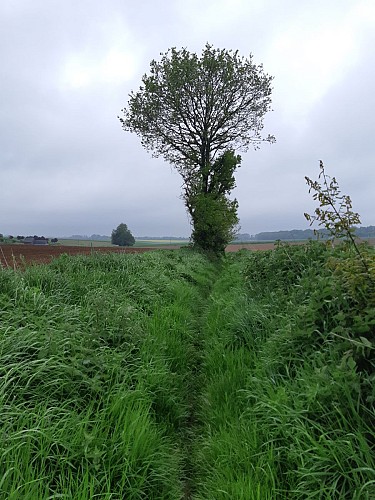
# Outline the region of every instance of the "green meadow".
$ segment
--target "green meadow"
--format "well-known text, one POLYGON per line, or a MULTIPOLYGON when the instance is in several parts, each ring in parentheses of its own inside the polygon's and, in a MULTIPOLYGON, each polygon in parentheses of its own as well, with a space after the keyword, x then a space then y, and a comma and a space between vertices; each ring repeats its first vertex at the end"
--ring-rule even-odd
POLYGON ((178 239, 148 239, 144 240, 140 239, 137 238, 134 246, 137 247, 142 247, 165 246, 187 246, 190 242, 189 238, 184 240, 178 239))
POLYGON ((362 249, 369 269, 364 273, 358 258, 345 245, 332 249, 320 242, 296 246, 280 245, 273 251, 257 252, 242 250, 215 262, 189 249, 156 251, 142 254, 108 254, 70 257, 65 254, 47 265, 31 266, 23 271, 0 268, 0 498, 5 500, 72 499, 76 500, 171 499, 223 500, 324 499, 371 500, 375 498, 374 356, 375 308, 375 253, 369 246, 362 249))
POLYGON ((67 239, 62 238, 60 239, 59 237, 57 244, 57 245, 70 246, 96 247, 116 247, 109 241, 93 240, 81 239, 65 238, 67 239))
MULTIPOLYGON (((150 239, 144 240, 140 239, 136 239, 134 247, 145 247, 178 245, 180 246, 184 246, 189 244, 189 240, 171 239, 150 239)), ((91 240, 65 239, 58 239, 58 245, 71 246, 98 247, 116 247, 116 245, 112 245, 111 241, 91 240)))

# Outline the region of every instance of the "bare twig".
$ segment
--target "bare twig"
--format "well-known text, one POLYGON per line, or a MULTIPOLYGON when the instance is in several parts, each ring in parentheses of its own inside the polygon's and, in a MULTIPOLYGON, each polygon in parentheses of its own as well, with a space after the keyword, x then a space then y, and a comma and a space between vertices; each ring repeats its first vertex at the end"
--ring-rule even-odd
POLYGON ((2 247, 0 246, 2 256, 6 266, 9 267, 9 265, 6 258, 4 253, 2 247))

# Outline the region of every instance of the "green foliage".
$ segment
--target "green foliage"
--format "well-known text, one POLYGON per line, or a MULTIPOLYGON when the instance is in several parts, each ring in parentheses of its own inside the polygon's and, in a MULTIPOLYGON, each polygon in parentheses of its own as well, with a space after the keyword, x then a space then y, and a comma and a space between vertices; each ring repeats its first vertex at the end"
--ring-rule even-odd
POLYGON ((315 211, 315 215, 304 214, 306 219, 312 224, 317 221, 319 226, 323 225, 328 233, 331 235, 332 241, 336 238, 345 238, 345 243, 349 245, 349 248, 353 248, 363 267, 372 288, 374 288, 375 282, 371 274, 364 254, 361 253, 360 249, 355 240, 355 229, 353 226, 361 223, 359 214, 352 211, 352 202, 350 196, 341 194, 341 191, 335 177, 331 179, 325 172, 324 164, 320 160, 320 170, 319 179, 323 178, 323 186, 318 182, 305 177, 306 181, 309 186, 309 191, 314 190, 313 199, 319 201, 320 205, 315 211))
POLYGON ((212 166, 206 165, 204 176, 198 176, 192 184, 185 187, 185 202, 191 216, 193 225, 192 240, 196 247, 215 254, 223 253, 227 245, 235 236, 238 231, 238 218, 237 214, 238 204, 236 200, 230 200, 227 196, 235 186, 234 172, 240 163, 241 157, 235 155, 233 151, 227 151, 215 161, 212 166))
MULTIPOLYGON (((156 156, 161 156, 176 167, 184 182, 184 201, 194 224, 202 222, 199 215, 193 216, 196 201, 201 202, 201 195, 210 195, 207 204, 213 205, 213 192, 218 193, 218 202, 223 217, 228 217, 225 226, 233 228, 233 210, 236 204, 228 203, 229 211, 223 211, 222 197, 229 194, 234 185, 234 173, 240 162, 240 157, 234 155, 234 149, 247 150, 250 144, 257 148, 262 141, 275 142, 273 136, 262 139, 263 117, 270 110, 272 78, 263 72, 262 66, 255 66, 251 53, 248 58, 240 57, 237 51, 215 49, 207 43, 200 57, 184 48, 180 50, 173 48, 162 56, 160 61, 153 60, 150 65, 150 74, 143 77, 140 90, 131 93, 127 109, 123 109, 124 117, 120 119, 124 130, 136 133, 141 137, 142 145, 156 156)), ((221 234, 217 238, 221 243, 225 231, 214 225, 215 216, 210 223, 211 236, 196 241, 204 249, 207 240, 211 245, 206 249, 211 251, 216 231, 221 234)), ((202 233, 198 227, 193 234, 193 240, 202 233)), ((220 242, 217 251, 222 251, 220 242)))
MULTIPOLYGON (((201 254, 187 249, 176 251, 157 251, 139 255, 111 254, 74 257, 63 256, 46 266, 35 266, 20 272, 3 269, 0 276, 0 497, 15 500, 22 498, 93 498, 208 499, 245 498, 251 500, 298 499, 324 499, 371 500, 374 496, 375 475, 374 388, 374 360, 375 297, 360 261, 345 244, 332 249, 319 241, 303 245, 280 245, 273 251, 231 253, 215 265, 201 254)), ((371 247, 361 247, 372 277, 375 273, 375 253, 371 247)))
MULTIPOLYGON (((319 207, 316 208, 314 215, 304 214, 306 219, 310 222, 310 226, 317 221, 319 226, 323 226, 332 239, 339 238, 345 238, 351 242, 356 249, 356 244, 354 238, 355 229, 353 226, 361 223, 359 214, 352 211, 352 202, 350 196, 342 194, 335 177, 332 178, 326 174, 324 164, 320 160, 320 168, 319 179, 323 180, 322 184, 317 181, 313 181, 306 176, 305 178, 309 188, 309 193, 314 190, 313 199, 319 201, 319 207)), ((315 234, 320 234, 315 230, 315 234)))
MULTIPOLYGON (((159 62, 154 60, 150 63, 150 75, 144 75, 140 89, 130 94, 128 107, 123 110, 125 118, 120 118, 124 130, 139 134, 145 147, 157 156, 162 156, 177 167, 185 180, 195 171, 205 167, 209 162, 229 148, 246 147, 251 143, 258 144, 262 140, 263 117, 270 108, 271 82, 272 78, 264 73, 262 66, 256 66, 251 55, 247 58, 240 57, 237 51, 215 49, 207 43, 200 58, 186 49, 178 50, 174 47, 164 54, 159 62)), ((274 141, 271 136, 265 140, 274 141)))
POLYGON ((195 317, 201 294, 209 285, 214 269, 204 257, 194 252, 151 252, 143 255, 94 254, 90 257, 75 257, 63 256, 49 265, 28 268, 22 273, 6 270, 0 271, 0 450, 0 497, 12 500, 49 498, 102 499, 182 499, 185 479, 186 433, 184 428, 189 414, 190 391, 193 385, 190 366, 195 362, 194 339, 195 317))
POLYGON ((126 224, 122 223, 117 227, 117 228, 112 231, 111 240, 112 244, 118 245, 121 246, 130 246, 134 245, 135 241, 135 239, 128 228, 126 224))
POLYGON ((193 226, 192 239, 196 247, 215 254, 224 253, 225 248, 228 244, 235 236, 238 222, 237 211, 238 204, 236 200, 232 201, 223 195, 210 194, 203 194, 201 193, 194 196, 191 202, 195 206, 192 214, 193 226))
POLYGON ((344 237, 353 240, 354 229, 353 226, 361 223, 359 214, 352 211, 352 202, 350 196, 341 194, 341 191, 335 177, 331 178, 325 172, 324 164, 320 160, 320 168, 319 179, 324 180, 322 185, 317 181, 313 181, 307 177, 305 177, 307 183, 309 187, 309 192, 314 191, 313 199, 319 201, 320 205, 315 211, 315 215, 311 216, 305 212, 305 217, 312 225, 316 220, 319 226, 324 226, 332 238, 340 238, 344 237))
MULTIPOLYGON (((320 243, 312 242, 307 245, 290 246, 281 244, 274 252, 244 252, 228 257, 227 263, 213 288, 203 327, 202 393, 198 410, 201 424, 194 454, 199 465, 197 498, 304 499, 340 498, 361 500, 373 498, 375 480, 373 375, 370 369, 373 364, 369 356, 372 346, 367 329, 373 329, 372 299, 361 303, 359 289, 349 299, 349 283, 345 284, 337 263, 348 265, 347 259, 359 263, 344 246, 333 250, 320 243), (358 357, 367 355, 367 365, 358 357), (345 331, 337 332, 341 321, 345 331), (353 326, 359 332, 354 337, 353 326)), ((374 252, 368 248, 369 257, 374 258, 374 252)))

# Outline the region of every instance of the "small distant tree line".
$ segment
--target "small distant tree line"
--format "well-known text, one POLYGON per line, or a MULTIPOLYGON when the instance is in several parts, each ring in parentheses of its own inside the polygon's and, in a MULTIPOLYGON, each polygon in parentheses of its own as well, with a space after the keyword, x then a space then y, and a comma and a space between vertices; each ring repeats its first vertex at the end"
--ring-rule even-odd
POLYGON ((49 240, 52 244, 58 242, 58 238, 47 238, 43 236, 33 235, 32 237, 31 235, 27 236, 19 235, 15 236, 11 235, 5 236, 1 233, 0 234, 0 241, 5 242, 3 241, 8 241, 8 240, 21 242, 26 239, 31 240, 43 240, 48 242, 49 240))

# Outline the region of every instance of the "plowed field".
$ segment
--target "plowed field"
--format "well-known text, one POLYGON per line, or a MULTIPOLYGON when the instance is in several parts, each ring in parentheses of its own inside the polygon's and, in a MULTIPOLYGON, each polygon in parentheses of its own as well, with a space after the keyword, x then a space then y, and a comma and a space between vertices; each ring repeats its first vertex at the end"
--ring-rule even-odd
POLYGON ((275 244, 271 242, 267 242, 263 243, 243 243, 228 245, 226 248, 226 252, 234 252, 239 250, 244 249, 255 251, 262 250, 270 250, 275 248, 275 244))
MULTIPOLYGON (((53 259, 63 254, 74 255, 89 255, 92 253, 100 252, 101 253, 105 252, 126 253, 142 253, 142 252, 155 250, 158 248, 138 248, 130 247, 126 248, 106 247, 94 247, 96 248, 73 246, 51 246, 17 245, 0 245, 0 262, 2 267, 21 267, 25 264, 38 263, 48 263, 53 259)), ((168 246, 167 248, 180 248, 168 246)))

